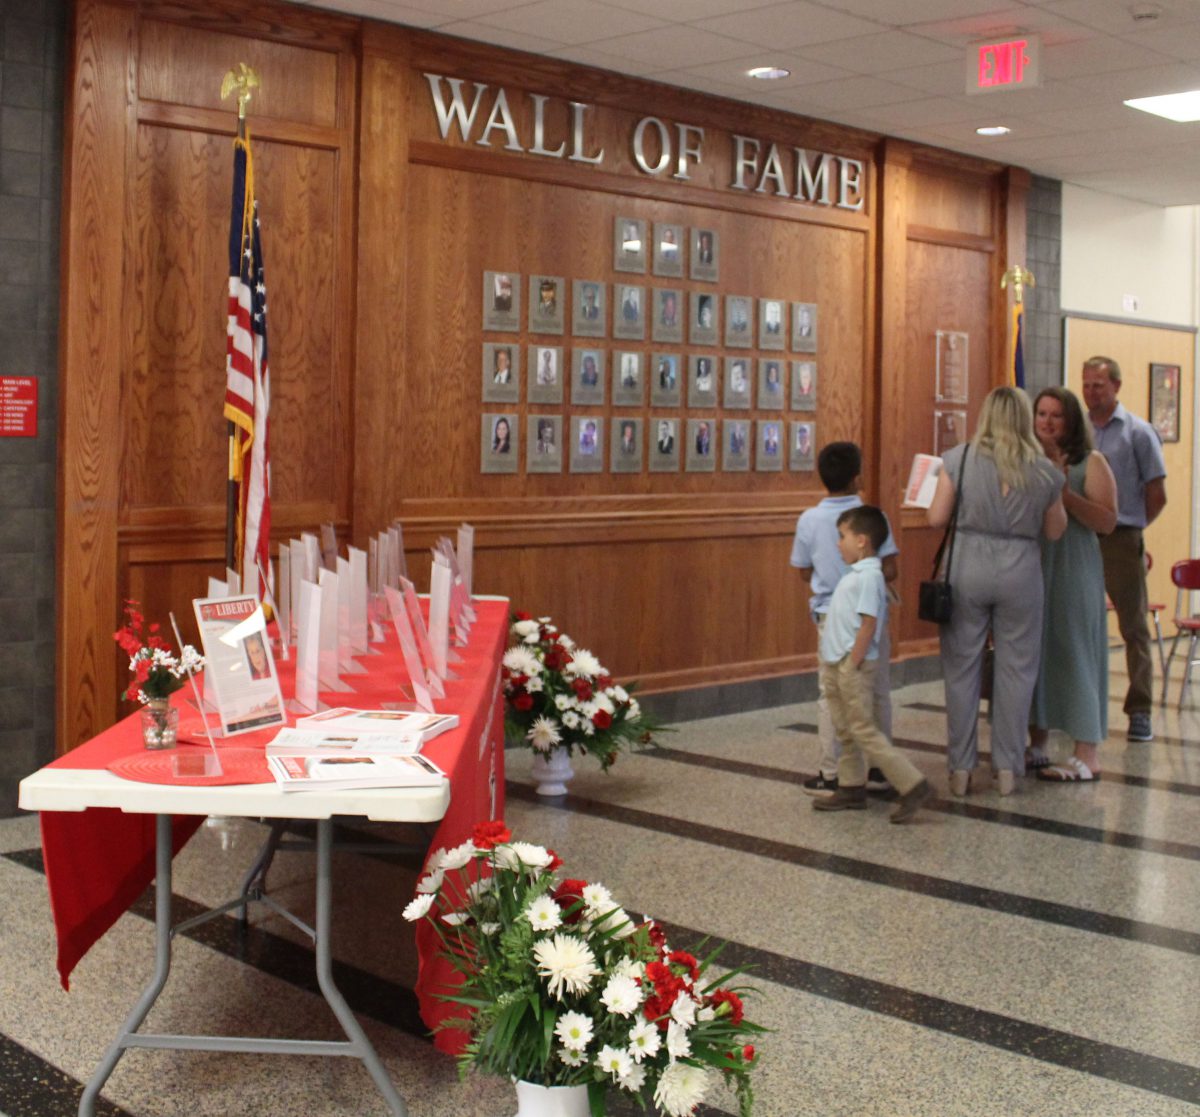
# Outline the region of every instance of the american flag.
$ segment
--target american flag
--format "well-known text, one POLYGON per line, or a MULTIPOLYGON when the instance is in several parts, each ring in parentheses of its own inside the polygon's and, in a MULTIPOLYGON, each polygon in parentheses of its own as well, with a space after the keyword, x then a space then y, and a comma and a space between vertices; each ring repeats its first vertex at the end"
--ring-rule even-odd
POLYGON ((230 258, 227 340, 227 382, 223 415, 235 426, 230 451, 230 479, 238 483, 238 501, 236 561, 244 593, 255 587, 260 599, 265 591, 259 571, 269 571, 270 507, 270 479, 268 425, 269 389, 266 292, 257 203, 254 194, 253 170, 248 135, 235 141, 229 252, 230 258))

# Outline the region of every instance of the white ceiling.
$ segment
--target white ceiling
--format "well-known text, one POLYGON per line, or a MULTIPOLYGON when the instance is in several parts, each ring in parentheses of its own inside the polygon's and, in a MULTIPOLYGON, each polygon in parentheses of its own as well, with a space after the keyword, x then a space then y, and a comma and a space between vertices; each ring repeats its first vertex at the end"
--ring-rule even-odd
POLYGON ((1124 106, 1125 98, 1200 88, 1200 0, 746 0, 313 0, 314 5, 540 54, 877 131, 1028 168, 1035 173, 1117 195, 1163 206, 1200 203, 1200 124, 1171 123, 1124 106), (969 96, 965 93, 967 45, 984 39, 1035 32, 1042 41, 1041 88, 969 96), (791 77, 767 84, 747 77, 747 68, 768 64, 789 68, 791 77), (1005 137, 983 139, 974 128, 998 122, 1013 130, 1005 137))

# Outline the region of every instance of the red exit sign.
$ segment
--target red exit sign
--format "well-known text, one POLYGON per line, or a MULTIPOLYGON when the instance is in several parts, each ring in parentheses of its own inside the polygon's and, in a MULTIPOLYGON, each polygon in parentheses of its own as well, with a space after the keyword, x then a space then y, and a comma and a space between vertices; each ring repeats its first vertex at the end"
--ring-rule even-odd
POLYGON ((1040 85, 1040 39, 1031 35, 971 44, 968 50, 966 92, 974 94, 1033 87, 1040 85))

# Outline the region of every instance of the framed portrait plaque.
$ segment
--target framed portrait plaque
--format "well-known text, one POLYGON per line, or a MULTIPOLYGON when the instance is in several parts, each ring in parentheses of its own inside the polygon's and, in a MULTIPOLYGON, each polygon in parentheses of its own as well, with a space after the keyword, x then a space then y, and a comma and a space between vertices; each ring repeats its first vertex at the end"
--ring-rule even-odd
POLYGON ((690 297, 688 343, 695 345, 718 345, 719 295, 692 291, 690 297))
POLYGON ((685 466, 686 472, 714 471, 718 451, 717 424, 714 417, 687 420, 687 436, 685 466))
POLYGON ((783 451, 782 445, 783 431, 783 423, 780 419, 757 420, 756 471, 781 471, 783 451))
POLYGON ((585 416, 573 416, 571 420, 570 441, 570 473, 602 472, 604 466, 603 419, 599 417, 585 416))
POLYGON ((954 409, 934 408, 934 456, 941 457, 948 451, 966 440, 966 430, 967 414, 965 409, 954 409))
POLYGON ((565 303, 565 282, 563 278, 539 275, 531 275, 529 281, 529 302, 528 325, 529 332, 562 335, 564 331, 565 303))
POLYGON ((642 406, 645 400, 644 381, 643 356, 639 351, 615 350, 613 356, 613 378, 612 401, 615 406, 642 406))
POLYGON ((749 470, 749 454, 750 422, 746 420, 725 420, 723 424, 722 459, 722 469, 727 472, 743 472, 749 470))
POLYGON ((614 287, 613 328, 612 334, 614 338, 629 340, 644 340, 646 319, 645 288, 639 285, 628 285, 617 283, 614 287))
POLYGON ((655 276, 668 277, 682 277, 685 233, 682 225, 655 222, 654 227, 654 240, 652 262, 652 271, 655 276))
POLYGON ((572 350, 571 387, 571 403, 577 405, 602 405, 605 400, 606 366, 606 350, 598 348, 577 349, 572 350))
POLYGON ((693 228, 691 232, 690 245, 690 264, 689 275, 690 279, 716 283, 719 278, 719 235, 717 231, 709 228, 693 228))
POLYGON ((521 274, 514 272, 501 272, 485 271, 483 277, 483 330, 488 331, 518 331, 520 326, 521 274))
POLYGON ((728 409, 747 409, 751 408, 752 390, 752 382, 751 361, 749 357, 737 356, 724 358, 724 379, 723 406, 728 409))
POLYGON ((642 468, 642 419, 620 418, 613 420, 610 451, 610 465, 612 473, 639 473, 642 468))
POLYGON ((526 468, 528 473, 561 473, 563 461, 562 415, 532 414, 527 418, 527 443, 526 468))
POLYGON ((687 403, 688 407, 715 407, 717 403, 717 357, 705 354, 703 355, 691 355, 689 359, 687 403))
POLYGON ((1150 395, 1149 408, 1150 420, 1164 443, 1180 442, 1180 426, 1179 422, 1181 379, 1180 365, 1152 363, 1150 367, 1150 395))
POLYGON ((679 405, 681 400, 681 357, 672 353, 654 353, 651 357, 651 363, 649 375, 651 388, 651 405, 657 407, 674 407, 679 405))
POLYGON ((484 413, 481 418, 481 472, 486 474, 493 473, 516 473, 518 468, 519 436, 516 413, 484 413))
POLYGON ((606 285, 602 282, 587 280, 573 280, 572 285, 572 332, 575 336, 603 338, 606 334, 607 308, 606 285))
POLYGON ((647 224, 644 220, 618 216, 614 224, 614 271, 645 273, 647 260, 647 224))
POLYGON ((679 468, 680 435, 679 420, 672 418, 660 418, 654 422, 649 451, 649 472, 677 472, 679 468))
POLYGON ((792 303, 792 351, 797 352, 813 353, 817 352, 818 310, 817 305, 813 303, 792 303))
POLYGON ((959 331, 936 330, 935 334, 936 362, 935 403, 957 404, 964 405, 968 403, 969 383, 969 334, 959 331))
POLYGON ((785 350, 787 343, 787 302, 780 299, 760 299, 758 301, 758 322, 759 348, 766 350, 785 350))
POLYGON ((746 296, 727 295, 725 299, 725 320, 724 343, 726 347, 737 348, 749 348, 753 346, 754 338, 754 299, 746 296))
POLYGON ((518 403, 520 386, 520 347, 514 343, 484 343, 482 349, 482 399, 486 402, 518 403))
POLYGON ((789 444, 789 468, 794 471, 810 471, 814 470, 816 437, 814 423, 807 421, 796 421, 791 423, 791 436, 789 444))
POLYGON ((554 346, 530 346, 528 356, 528 372, 527 399, 532 403, 562 403, 565 374, 563 363, 563 348, 554 346))
POLYGON ((792 361, 792 385, 791 406, 793 410, 806 411, 816 411, 817 381, 816 363, 812 361, 792 361))
POLYGON ((683 292, 677 289, 667 288, 654 288, 653 292, 651 330, 651 340, 660 343, 681 343, 683 339, 683 319, 686 312, 683 292))
POLYGON ((786 396, 786 362, 776 358, 765 358, 758 361, 758 408, 762 410, 784 410, 786 396))

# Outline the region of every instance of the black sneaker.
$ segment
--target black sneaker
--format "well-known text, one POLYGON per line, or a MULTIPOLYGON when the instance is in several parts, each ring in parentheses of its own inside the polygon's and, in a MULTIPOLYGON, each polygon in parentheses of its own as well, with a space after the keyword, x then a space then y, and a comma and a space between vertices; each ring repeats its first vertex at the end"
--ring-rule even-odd
POLYGON ((830 797, 838 788, 838 777, 828 779, 819 773, 817 775, 803 781, 802 789, 806 794, 817 797, 830 797))
POLYGON ((1134 712, 1129 715, 1129 723, 1127 735, 1127 740, 1133 742, 1152 742, 1154 738, 1151 717, 1148 712, 1134 712))
POLYGON ((872 792, 881 792, 891 790, 891 786, 887 779, 879 768, 871 768, 867 774, 865 786, 867 791, 872 792))

